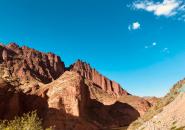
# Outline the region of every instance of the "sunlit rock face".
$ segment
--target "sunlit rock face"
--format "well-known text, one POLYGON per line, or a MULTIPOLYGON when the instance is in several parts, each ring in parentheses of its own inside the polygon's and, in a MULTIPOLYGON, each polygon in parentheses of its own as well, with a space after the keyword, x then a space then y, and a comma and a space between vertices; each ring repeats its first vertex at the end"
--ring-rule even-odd
POLYGON ((79 73, 66 71, 61 77, 49 84, 45 86, 45 87, 42 91, 42 88, 39 93, 43 93, 46 92, 46 96, 48 97, 48 109, 45 115, 47 115, 43 118, 44 120, 44 125, 45 127, 54 126, 56 130, 78 130, 82 129, 87 130, 96 130, 100 128, 96 125, 92 124, 92 122, 88 122, 85 117, 88 117, 87 112, 88 111, 86 108, 90 99, 88 89, 86 85, 84 83, 82 77, 78 74, 79 73))
POLYGON ((122 89, 120 85, 114 81, 109 80, 109 79, 102 75, 94 69, 92 69, 90 65, 86 63, 79 60, 77 62, 72 65, 71 65, 70 69, 71 71, 75 71, 79 73, 81 76, 86 78, 87 79, 92 81, 97 85, 103 90, 110 94, 116 95, 117 96, 124 95, 128 95, 128 93, 123 89, 122 89))
POLYGON ((66 71, 62 76, 55 81, 47 85, 48 89, 49 88, 47 93, 48 99, 48 103, 49 107, 54 108, 59 110, 62 109, 66 112, 65 113, 75 116, 81 116, 84 111, 83 109, 86 103, 86 100, 87 98, 85 89, 87 89, 84 84, 81 76, 74 72, 70 72, 66 71))

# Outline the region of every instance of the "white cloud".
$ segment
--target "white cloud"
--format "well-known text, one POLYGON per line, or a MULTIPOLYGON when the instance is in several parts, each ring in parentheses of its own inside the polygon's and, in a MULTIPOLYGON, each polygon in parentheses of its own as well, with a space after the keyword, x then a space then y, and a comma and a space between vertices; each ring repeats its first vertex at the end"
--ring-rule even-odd
POLYGON ((154 15, 158 16, 162 16, 169 17, 177 15, 182 15, 182 13, 185 13, 185 3, 181 0, 164 0, 161 2, 155 2, 151 0, 145 0, 141 1, 142 0, 138 1, 135 1, 132 6, 135 9, 140 10, 144 10, 148 12, 152 12, 154 15))
POLYGON ((140 28, 141 26, 139 22, 135 22, 133 23, 131 24, 133 25, 129 25, 128 28, 130 31, 133 30, 141 29, 140 28))
POLYGON ((133 29, 135 30, 140 28, 140 23, 136 22, 134 23, 133 24, 133 29))
POLYGON ((153 42, 152 45, 155 46, 158 44, 155 42, 153 42))

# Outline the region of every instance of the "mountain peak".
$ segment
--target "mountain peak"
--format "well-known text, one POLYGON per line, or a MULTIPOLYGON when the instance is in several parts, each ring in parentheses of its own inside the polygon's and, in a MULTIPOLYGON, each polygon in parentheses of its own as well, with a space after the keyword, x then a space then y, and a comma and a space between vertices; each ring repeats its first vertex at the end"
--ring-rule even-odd
POLYGON ((19 48, 19 45, 17 43, 13 42, 10 43, 5 46, 12 48, 11 47, 19 48))
POLYGON ((102 89, 108 93, 111 94, 119 96, 120 95, 129 95, 129 93, 124 90, 120 85, 120 84, 116 82, 109 79, 101 74, 95 69, 90 66, 91 65, 81 60, 77 60, 74 64, 70 66, 70 70, 78 72, 81 76, 87 79, 92 81, 102 89))

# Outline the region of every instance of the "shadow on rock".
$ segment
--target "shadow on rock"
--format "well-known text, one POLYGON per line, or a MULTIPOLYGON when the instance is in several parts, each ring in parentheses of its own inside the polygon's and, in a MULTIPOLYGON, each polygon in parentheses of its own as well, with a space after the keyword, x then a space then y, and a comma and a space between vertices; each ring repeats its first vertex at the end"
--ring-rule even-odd
POLYGON ((103 128, 111 128, 118 127, 127 126, 132 122, 137 119, 140 115, 138 111, 128 104, 119 102, 115 102, 114 104, 110 105, 105 105, 95 100, 91 100, 91 102, 89 106, 88 107, 88 114, 91 119, 91 120, 95 121, 103 126, 103 128))

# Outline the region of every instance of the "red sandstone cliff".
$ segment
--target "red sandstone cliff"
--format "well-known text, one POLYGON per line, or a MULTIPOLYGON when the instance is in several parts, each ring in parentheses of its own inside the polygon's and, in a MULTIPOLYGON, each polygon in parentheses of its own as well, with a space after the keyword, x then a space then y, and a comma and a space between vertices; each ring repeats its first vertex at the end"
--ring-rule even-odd
POLYGON ((0 47, 0 56, 1 68, 5 69, 4 70, 4 78, 9 77, 14 77, 18 78, 22 80, 32 80, 34 79, 44 83, 48 83, 57 78, 65 71, 65 67, 63 62, 61 61, 60 57, 55 55, 56 54, 48 53, 43 53, 27 47, 26 46, 20 47, 16 44, 15 43, 11 43, 6 46, 1 44, 0 47))
POLYGON ((120 84, 119 84, 114 81, 110 80, 106 77, 102 75, 94 69, 88 64, 79 60, 77 62, 72 65, 71 64, 70 70, 73 71, 77 72, 82 76, 89 80, 90 80, 100 87, 103 90, 110 94, 117 95, 117 96, 124 95, 129 95, 129 93, 125 91, 125 90, 121 88, 120 84))
MULTIPOLYGON (((21 79, 23 81, 27 81, 34 80, 39 81, 43 83, 49 83, 53 80, 57 79, 59 76, 63 74, 65 70, 65 66, 63 62, 61 61, 60 57, 55 55, 56 54, 48 53, 43 53, 27 47, 26 46, 20 47, 16 44, 15 43, 11 43, 7 45, 6 46, 2 44, 0 46, 0 63, 1 61, 0 67, 3 68, 3 77, 5 78, 12 77, 21 79)), ((110 94, 117 95, 128 95, 128 93, 124 90, 123 90, 119 84, 115 82, 110 80, 106 77, 102 75, 94 69, 92 69, 90 65, 86 63, 79 60, 75 64, 71 65, 70 70, 73 71, 77 72, 82 76, 87 79, 90 80, 97 85, 103 90, 110 94)))
POLYGON ((99 130, 101 129, 106 130, 113 127, 124 126, 129 124, 133 121, 137 119, 140 115, 138 111, 127 102, 123 102, 116 100, 115 96, 108 94, 100 89, 97 93, 103 97, 108 96, 113 97, 108 100, 115 99, 109 105, 105 105, 104 103, 93 98, 92 96, 94 96, 91 88, 78 73, 71 71, 66 71, 63 75, 56 80, 46 85, 37 91, 37 95, 41 95, 38 97, 47 97, 48 108, 47 108, 46 112, 43 117, 44 121, 44 126, 46 127, 55 126, 55 130, 99 130))

